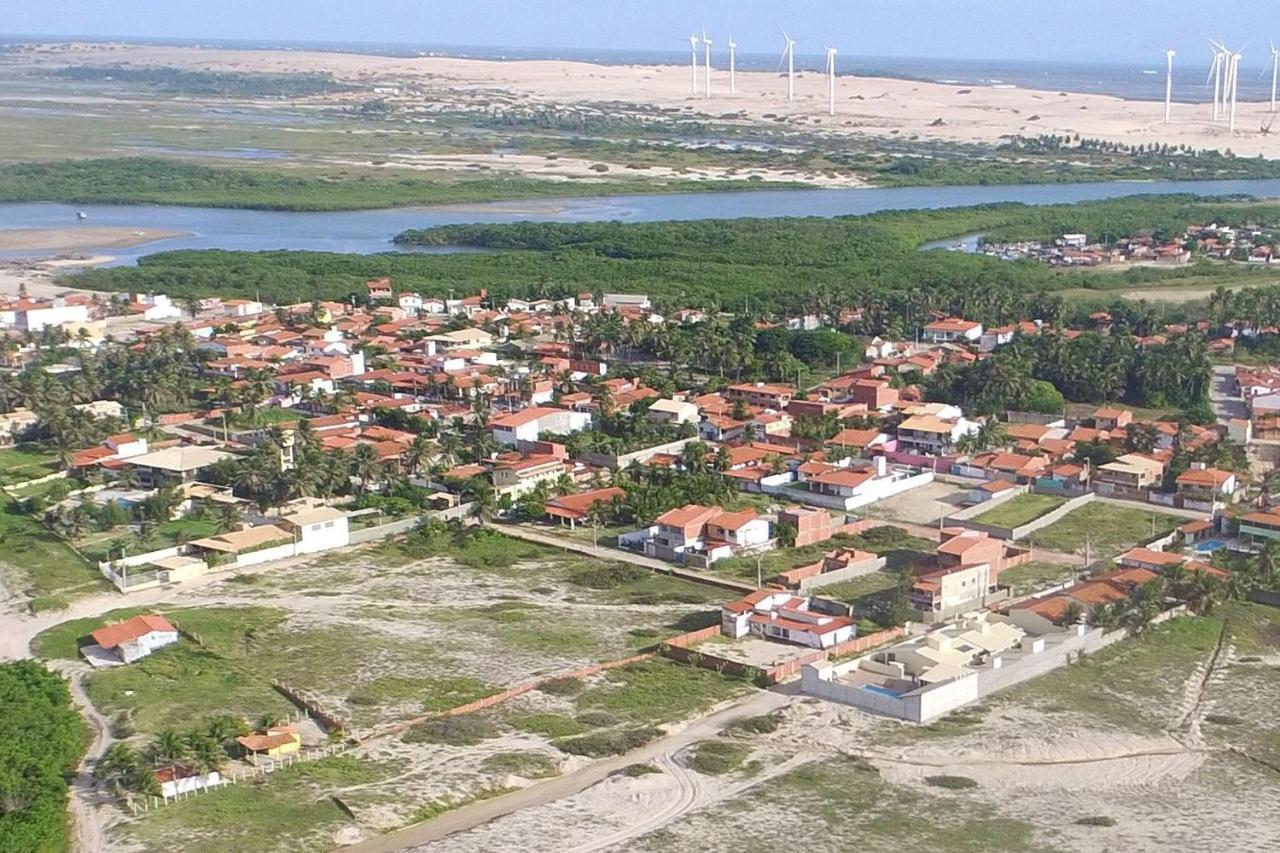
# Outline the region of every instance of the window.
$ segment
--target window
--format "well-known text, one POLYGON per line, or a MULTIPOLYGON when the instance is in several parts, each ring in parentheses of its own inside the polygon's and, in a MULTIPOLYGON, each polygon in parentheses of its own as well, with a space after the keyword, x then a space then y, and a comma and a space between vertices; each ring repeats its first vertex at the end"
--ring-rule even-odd
POLYGON ((334 521, 327 521, 329 522, 325 522, 323 526, 326 528, 332 528, 336 525, 334 521))

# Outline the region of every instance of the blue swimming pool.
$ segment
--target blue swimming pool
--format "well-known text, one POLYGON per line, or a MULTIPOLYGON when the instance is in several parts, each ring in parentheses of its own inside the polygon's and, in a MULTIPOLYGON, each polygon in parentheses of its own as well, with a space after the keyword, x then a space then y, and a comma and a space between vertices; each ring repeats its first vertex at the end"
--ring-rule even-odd
POLYGON ((864 684, 861 689, 892 698, 899 698, 899 693, 882 686, 870 684, 864 684))
POLYGON ((1226 546, 1226 543, 1220 540, 1208 540, 1194 544, 1193 548, 1196 552, 1203 553, 1210 553, 1226 546))

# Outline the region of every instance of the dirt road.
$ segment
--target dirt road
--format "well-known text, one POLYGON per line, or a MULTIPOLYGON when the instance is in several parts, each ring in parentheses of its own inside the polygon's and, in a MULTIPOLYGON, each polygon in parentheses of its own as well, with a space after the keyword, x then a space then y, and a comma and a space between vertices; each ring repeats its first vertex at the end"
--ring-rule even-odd
MULTIPOLYGON (((495 798, 474 803, 446 813, 432 820, 341 849, 346 853, 388 853, 416 848, 522 810, 546 804, 578 793, 632 764, 651 762, 674 754, 699 741, 713 736, 736 720, 770 713, 789 704, 794 697, 776 689, 752 694, 736 704, 698 720, 684 728, 632 752, 596 762, 577 771, 495 798)), ((682 802, 693 803, 697 795, 696 784, 687 780, 682 783, 682 802)), ((658 763, 669 764, 670 758, 658 763)))

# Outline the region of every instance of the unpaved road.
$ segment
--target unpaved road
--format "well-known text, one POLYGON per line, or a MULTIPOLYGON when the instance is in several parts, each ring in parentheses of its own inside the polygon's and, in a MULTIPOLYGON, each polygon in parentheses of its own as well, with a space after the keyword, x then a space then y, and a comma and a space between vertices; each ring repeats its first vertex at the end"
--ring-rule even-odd
MULTIPOLYGON (((461 807, 429 821, 343 848, 344 853, 386 853, 417 848, 450 835, 468 830, 509 814, 553 802, 580 792, 632 764, 655 761, 715 735, 735 720, 770 713, 789 704, 794 697, 777 689, 755 693, 729 707, 698 720, 684 728, 632 752, 596 762, 577 771, 502 796, 461 807)), ((682 793, 679 802, 691 806, 697 796, 697 783, 680 774, 682 793)), ((671 758, 659 763, 670 766, 671 758)))

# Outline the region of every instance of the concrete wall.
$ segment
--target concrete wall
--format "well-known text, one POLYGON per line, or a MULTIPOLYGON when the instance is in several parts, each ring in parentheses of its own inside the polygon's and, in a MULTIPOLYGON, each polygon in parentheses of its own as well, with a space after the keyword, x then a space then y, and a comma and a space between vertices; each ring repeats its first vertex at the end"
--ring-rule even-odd
POLYGON ((886 564, 886 558, 878 557, 874 560, 869 560, 853 564, 844 569, 825 573, 801 580, 798 585, 797 590, 803 592, 834 584, 876 572, 883 568, 886 564))
POLYGON ((851 661, 836 665, 822 662, 805 666, 802 671, 801 689, 804 693, 859 708, 877 714, 922 723, 976 700, 979 696, 978 677, 974 672, 952 680, 922 687, 900 696, 891 696, 837 681, 839 676, 855 671, 861 662, 851 661))
MULTIPOLYGON (((295 556, 296 547, 293 542, 287 543, 238 555, 234 561, 224 564, 228 568, 239 568, 290 557, 295 556)), ((216 567, 222 569, 223 565, 216 567)))
POLYGON ((613 469, 626 468, 633 460, 643 464, 655 455, 664 453, 678 455, 687 443, 699 440, 696 436, 666 443, 619 455, 591 452, 582 454, 582 461, 591 465, 613 469))
POLYGON ((901 477, 888 482, 880 481, 869 487, 861 494, 846 498, 840 496, 819 494, 808 490, 797 484, 789 484, 779 487, 766 487, 762 490, 768 494, 774 494, 802 504, 847 511, 874 503, 933 482, 934 472, 926 470, 919 474, 901 477))
POLYGON ((947 516, 945 522, 948 526, 957 526, 986 532, 993 537, 1006 540, 1024 539, 1033 533, 1060 520, 1075 510, 1093 501, 1096 496, 1091 492, 1070 499, 1060 506, 1025 524, 1013 528, 980 522, 974 519, 992 507, 991 503, 978 504, 947 516))

